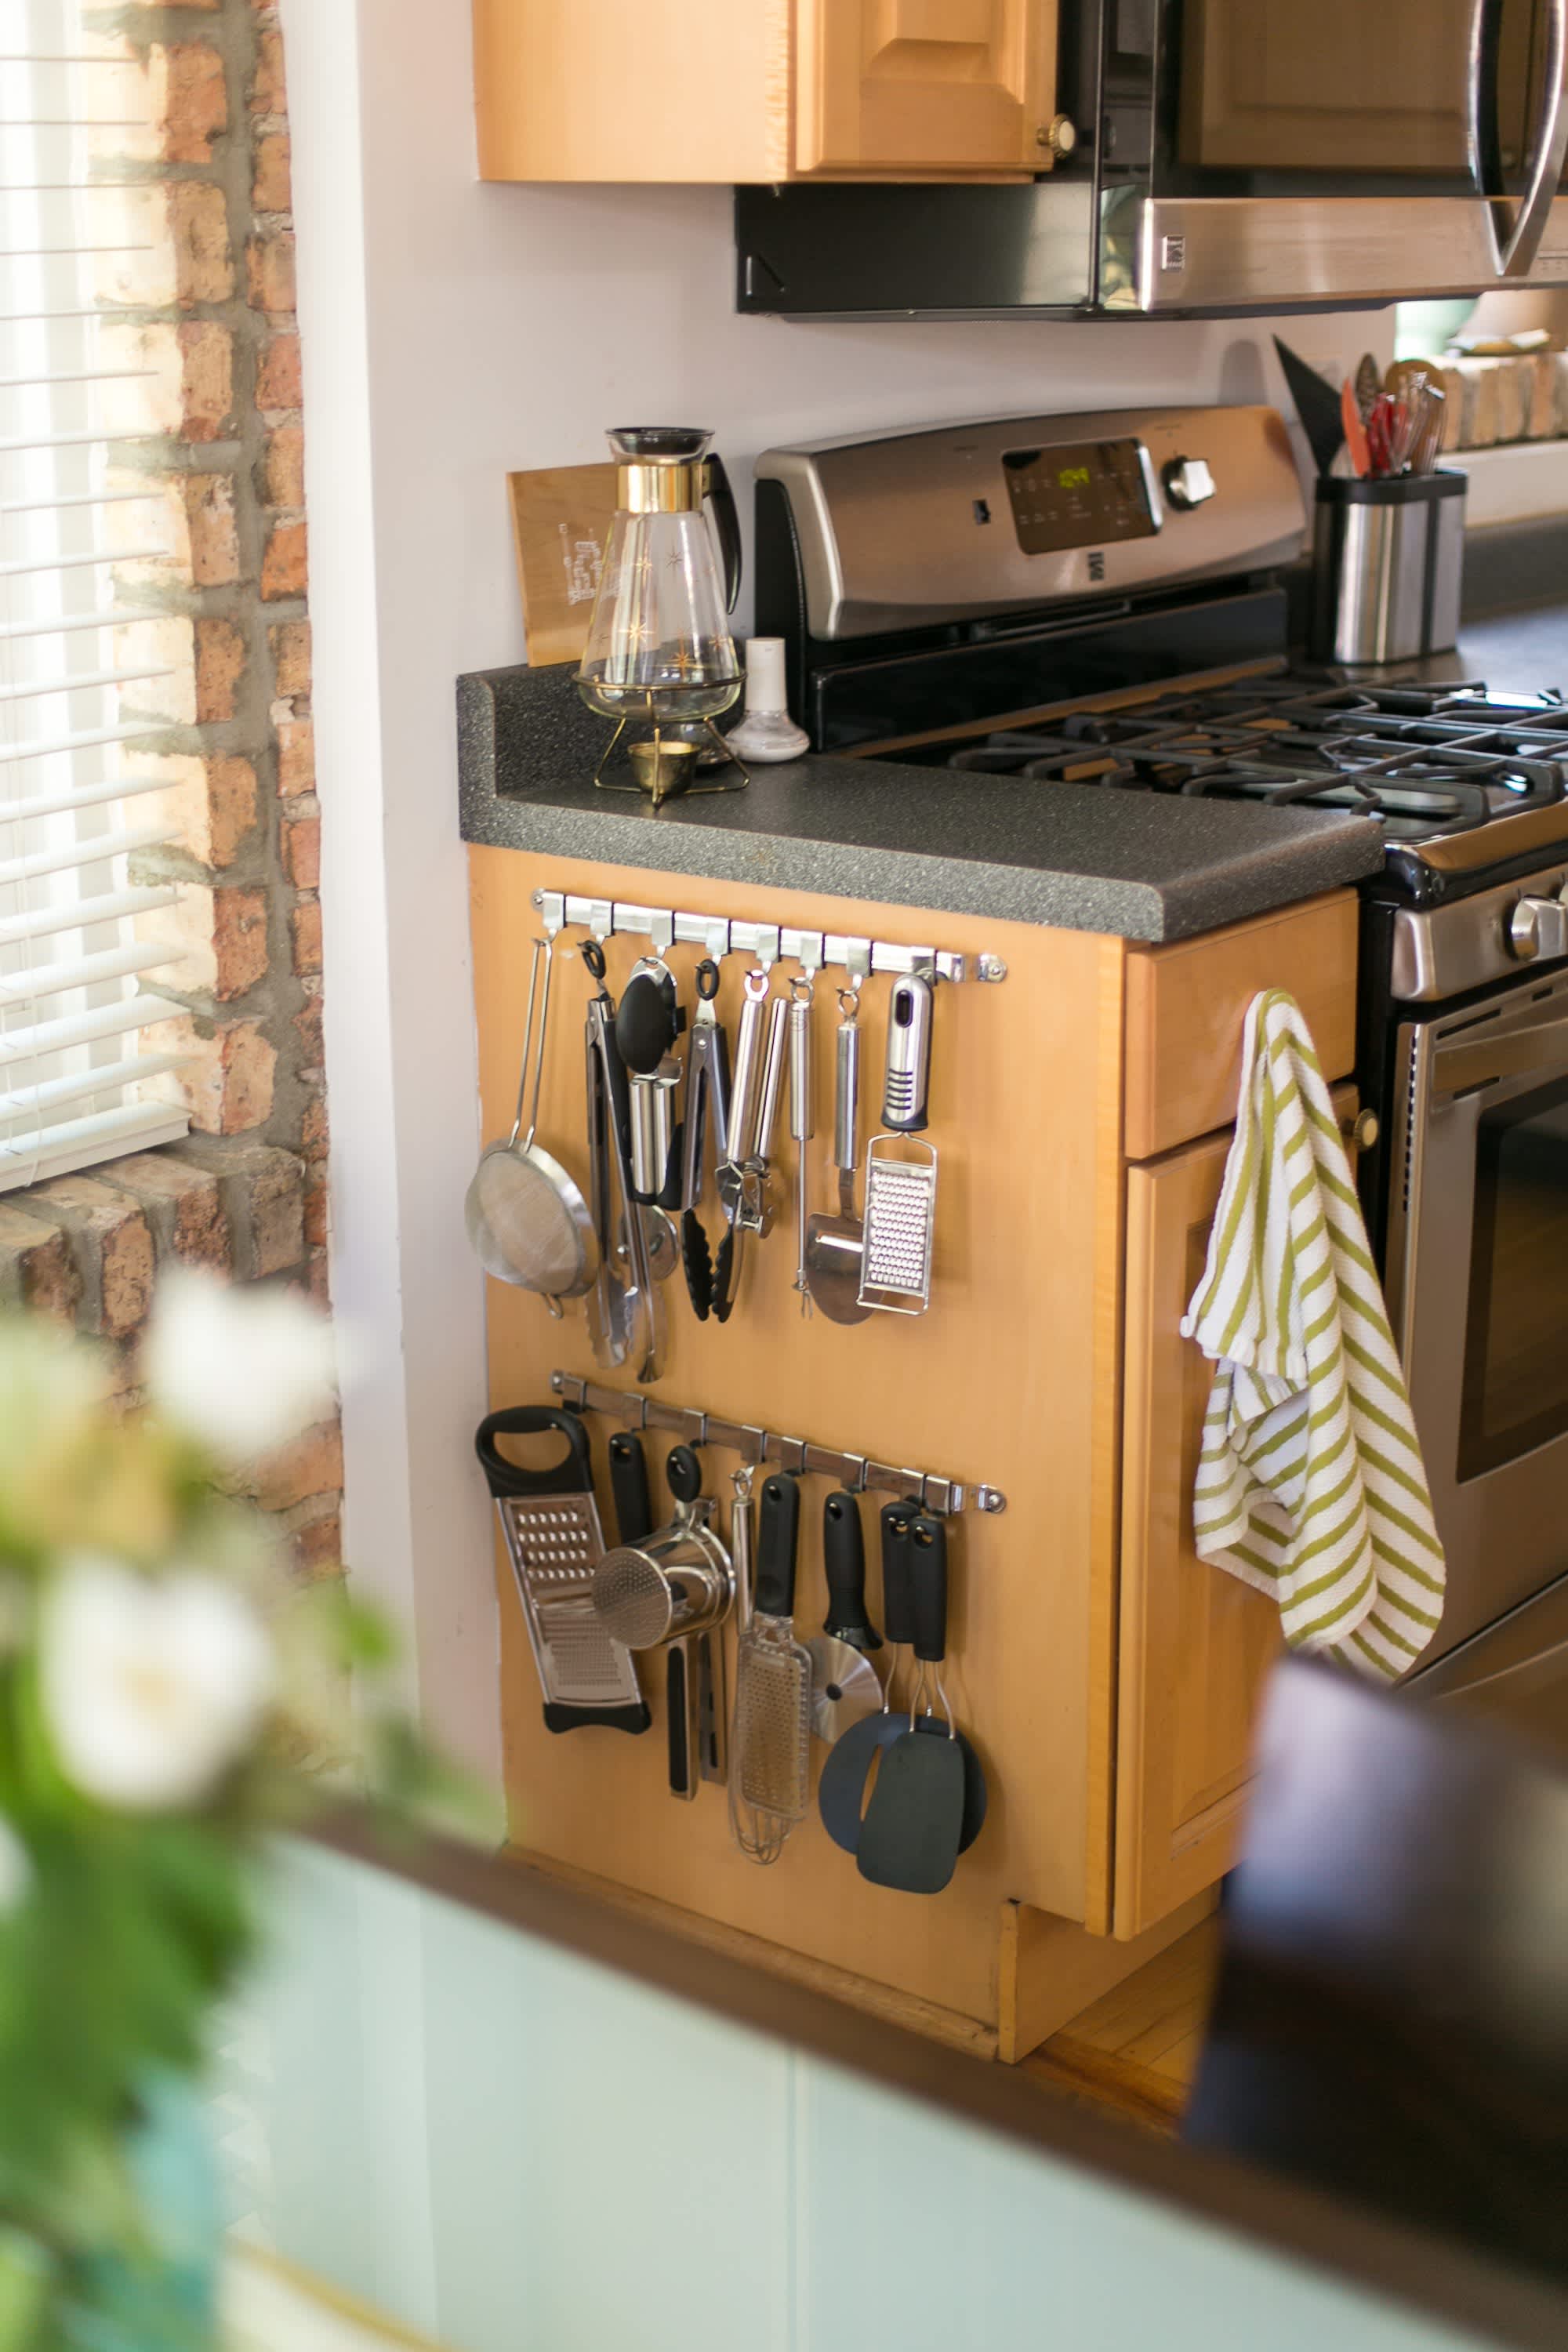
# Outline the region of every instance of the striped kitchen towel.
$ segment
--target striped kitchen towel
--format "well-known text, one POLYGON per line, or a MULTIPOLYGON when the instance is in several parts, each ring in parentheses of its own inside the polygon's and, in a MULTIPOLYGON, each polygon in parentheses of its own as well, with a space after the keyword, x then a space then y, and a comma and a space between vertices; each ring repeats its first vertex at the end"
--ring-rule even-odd
POLYGON ((1247 1013, 1238 1117, 1203 1276, 1181 1327, 1215 1364, 1193 1506, 1197 1554, 1277 1600, 1290 1644, 1326 1652, 1370 1675, 1392 1678, 1404 1673, 1429 1643, 1441 1617, 1446 1573, 1419 1446, 1353 1182, 1310 1034, 1295 1000, 1279 989, 1257 996, 1247 1013))

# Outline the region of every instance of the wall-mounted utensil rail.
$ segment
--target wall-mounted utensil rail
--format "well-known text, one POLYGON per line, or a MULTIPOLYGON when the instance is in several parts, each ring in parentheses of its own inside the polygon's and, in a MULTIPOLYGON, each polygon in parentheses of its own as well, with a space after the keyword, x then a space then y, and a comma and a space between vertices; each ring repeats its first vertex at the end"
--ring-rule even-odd
POLYGON ((568 1405, 614 1417, 638 1430, 666 1429, 691 1446, 708 1444, 736 1452, 749 1464, 773 1463, 793 1472, 829 1476, 852 1492, 874 1491, 910 1499, 938 1517, 954 1516, 971 1509, 992 1515, 1006 1509, 1006 1496, 985 1483, 967 1486, 945 1475, 885 1464, 858 1454, 829 1448, 721 1415, 670 1404, 634 1390, 616 1390, 557 1370, 551 1374, 551 1390, 568 1405))
POLYGON ((647 937, 661 950, 678 943, 696 945, 715 961, 733 952, 751 956, 766 968, 780 961, 795 961, 810 972, 840 966, 854 973, 916 974, 935 981, 999 982, 1007 976, 1005 960, 985 952, 973 958, 952 951, 656 908, 540 888, 531 898, 548 935, 552 938, 563 928, 583 928, 601 940, 617 933, 647 937))

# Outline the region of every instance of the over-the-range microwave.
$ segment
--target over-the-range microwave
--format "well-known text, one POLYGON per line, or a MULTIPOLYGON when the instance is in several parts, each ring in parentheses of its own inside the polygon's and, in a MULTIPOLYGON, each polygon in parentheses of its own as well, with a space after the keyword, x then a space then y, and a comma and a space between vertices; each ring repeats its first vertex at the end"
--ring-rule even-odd
MULTIPOLYGON (((743 310, 798 315, 1199 314, 1325 307, 1568 283, 1568 0, 1060 0, 1057 118, 1038 134, 1062 150, 1051 173, 1030 184, 977 185, 796 184, 737 190, 739 302, 743 310)), ((1039 0, 988 0, 1026 13, 1039 0)))

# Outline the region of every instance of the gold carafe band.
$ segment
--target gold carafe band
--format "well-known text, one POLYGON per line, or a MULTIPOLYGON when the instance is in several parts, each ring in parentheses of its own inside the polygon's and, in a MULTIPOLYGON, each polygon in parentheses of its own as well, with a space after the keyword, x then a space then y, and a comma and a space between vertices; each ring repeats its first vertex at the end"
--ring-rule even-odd
POLYGON ((707 470, 706 461, 625 461, 617 467, 617 503, 620 509, 633 514, 689 512, 700 510, 705 495, 707 470))

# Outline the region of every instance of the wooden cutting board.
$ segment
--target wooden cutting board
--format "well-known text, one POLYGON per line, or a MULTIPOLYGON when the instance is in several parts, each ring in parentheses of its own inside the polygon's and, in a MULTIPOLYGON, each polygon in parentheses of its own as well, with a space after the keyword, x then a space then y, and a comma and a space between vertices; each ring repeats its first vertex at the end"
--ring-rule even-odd
POLYGON ((508 478, 530 665, 540 666, 577 661, 583 654, 616 502, 616 467, 609 463, 509 473, 508 478))

